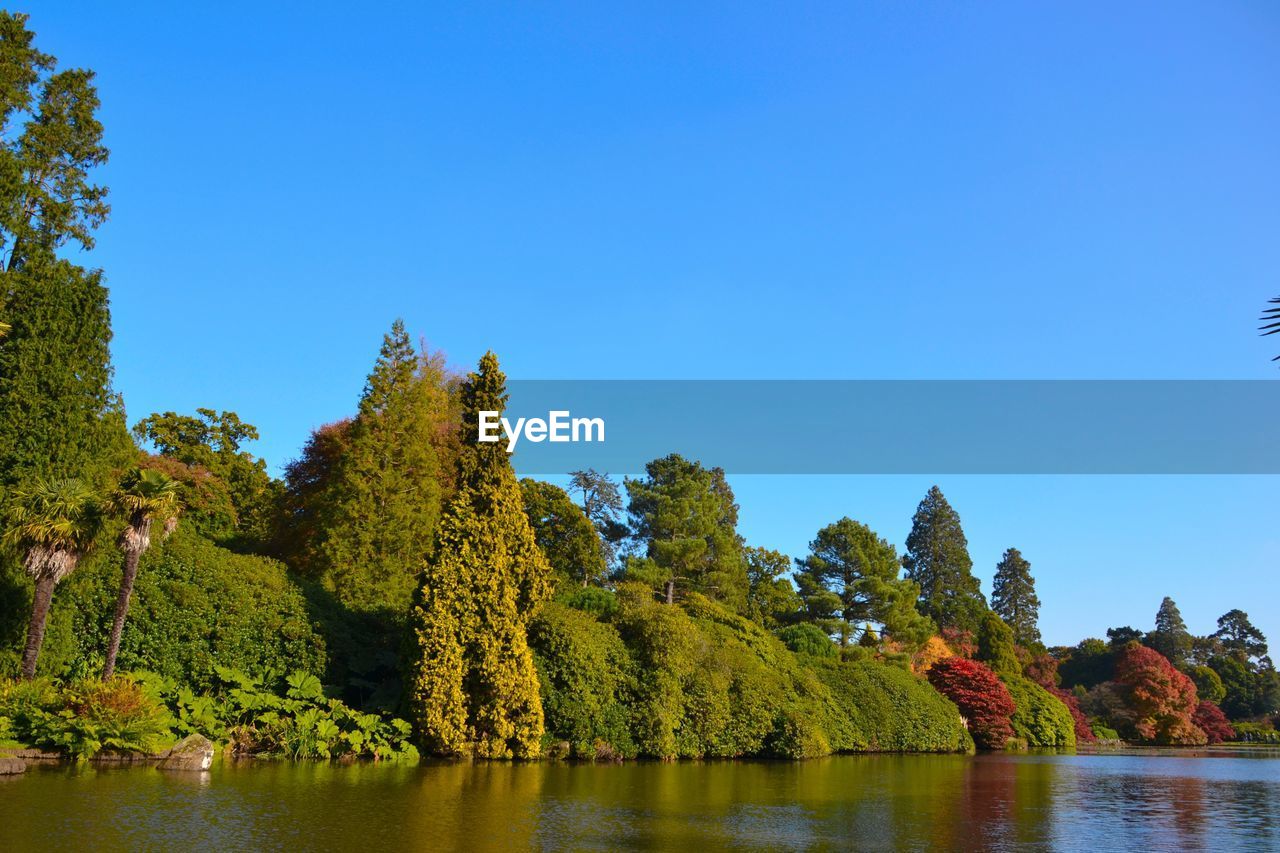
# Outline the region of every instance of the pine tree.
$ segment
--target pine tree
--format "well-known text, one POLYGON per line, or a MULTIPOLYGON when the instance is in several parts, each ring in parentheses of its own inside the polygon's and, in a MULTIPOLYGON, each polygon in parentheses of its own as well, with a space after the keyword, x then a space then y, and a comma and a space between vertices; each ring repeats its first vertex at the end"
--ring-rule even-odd
POLYGON ((1177 666, 1183 664, 1191 650, 1193 641, 1179 610, 1173 599, 1167 596, 1162 600, 1155 618, 1155 628, 1145 639, 1147 645, 1161 654, 1177 666))
POLYGON ((66 261, 42 255, 31 258, 20 271, 0 273, 0 285, 8 290, 0 319, 12 325, 10 333, 0 342, 0 485, 8 486, 37 477, 45 479, 76 477, 102 484, 113 467, 125 465, 134 451, 126 429, 121 403, 112 390, 109 345, 111 336, 107 289, 102 286, 100 273, 84 271, 66 261))
POLYGON ((646 557, 629 561, 627 575, 658 587, 667 602, 672 604, 678 592, 686 588, 712 597, 740 612, 746 611, 749 587, 742 541, 736 530, 738 507, 722 469, 705 469, 700 463, 672 454, 646 464, 646 478, 625 481, 634 537, 646 546, 646 557))
POLYGON ((839 602, 835 623, 841 644, 846 645, 860 632, 859 624, 873 622, 881 625, 888 636, 910 645, 924 641, 932 634, 933 625, 913 608, 920 589, 913 583, 898 577, 901 567, 895 548, 865 525, 846 517, 821 529, 810 545, 811 554, 797 563, 805 579, 801 586, 802 595, 811 613, 829 607, 829 595, 835 595, 839 602))
POLYGON ((526 638, 527 624, 552 591, 552 571, 538 546, 523 507, 520 487, 502 444, 478 442, 479 412, 502 412, 506 401, 505 378, 493 353, 487 353, 463 387, 463 444, 459 457, 457 489, 441 517, 434 554, 426 563, 412 617, 417 651, 410 700, 412 717, 420 742, 430 753, 446 755, 472 754, 487 758, 537 757, 543 732, 543 718, 538 679, 526 638))
POLYGON ((1035 591, 1035 582, 1030 570, 1030 565, 1016 548, 1008 548, 997 565, 993 585, 991 607, 1013 631, 1017 644, 1027 647, 1040 644, 1041 638, 1037 623, 1040 603, 1035 591))
POLYGON ((399 319, 385 337, 379 356, 369 377, 332 482, 323 499, 320 540, 317 552, 322 580, 341 602, 356 610, 403 613, 412 601, 418 571, 430 548, 441 505, 440 471, 432 436, 445 410, 435 388, 419 374, 421 361, 399 319))
POLYGON ((903 559, 907 577, 917 583, 921 590, 919 608, 941 627, 975 631, 987 606, 977 578, 972 575, 972 563, 959 516, 949 504, 939 488, 935 484, 920 503, 914 516, 912 529, 907 539, 907 553, 903 559))

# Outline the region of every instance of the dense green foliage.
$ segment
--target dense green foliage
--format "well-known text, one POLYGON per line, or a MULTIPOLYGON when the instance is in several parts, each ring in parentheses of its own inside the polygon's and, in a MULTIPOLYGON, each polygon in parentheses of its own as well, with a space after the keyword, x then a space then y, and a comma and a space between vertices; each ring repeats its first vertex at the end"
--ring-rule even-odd
POLYGON ((317 677, 300 671, 287 676, 278 692, 235 670, 220 667, 208 690, 199 693, 154 673, 140 672, 103 681, 89 680, 60 683, 46 679, 18 682, 0 681, 0 741, 62 751, 83 759, 102 753, 154 753, 188 734, 198 733, 222 743, 235 755, 320 759, 349 756, 389 760, 417 760, 418 754, 409 739, 410 726, 404 721, 356 711, 325 696, 317 677))
MULTIPOLYGON (((283 565, 271 559, 232 553, 180 527, 168 540, 150 550, 142 561, 118 659, 123 670, 150 670, 181 683, 197 687, 210 684, 219 666, 233 668, 266 679, 297 668, 319 674, 324 672, 325 645, 314 629, 303 594, 288 577, 283 565)), ((118 556, 102 548, 58 591, 40 671, 55 675, 70 670, 96 675, 105 649, 119 579, 118 556)))
POLYGON ((602 581, 606 570, 606 556, 602 541, 588 517, 570 498, 565 491, 552 484, 527 478, 520 481, 524 508, 537 543, 557 576, 557 583, 562 586, 576 585, 583 587, 602 581))
POLYGON ((355 610, 405 612, 410 604, 421 564, 431 548, 442 497, 439 455, 433 439, 450 410, 440 365, 416 352, 401 321, 397 320, 387 335, 366 386, 321 506, 320 541, 313 557, 312 570, 340 601, 355 610))

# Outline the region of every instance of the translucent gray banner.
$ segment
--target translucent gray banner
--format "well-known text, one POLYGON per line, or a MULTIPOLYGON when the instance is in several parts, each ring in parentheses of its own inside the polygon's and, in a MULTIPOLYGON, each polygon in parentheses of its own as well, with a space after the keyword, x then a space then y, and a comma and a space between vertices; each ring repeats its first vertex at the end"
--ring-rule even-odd
MULTIPOLYGON (((551 475, 589 467, 617 474, 640 472, 647 461, 674 452, 741 474, 1280 474, 1280 381, 1078 381, 580 380, 511 380, 506 419, 516 437, 512 461, 520 474, 551 475)), ((493 438, 506 433, 495 423, 493 438)))

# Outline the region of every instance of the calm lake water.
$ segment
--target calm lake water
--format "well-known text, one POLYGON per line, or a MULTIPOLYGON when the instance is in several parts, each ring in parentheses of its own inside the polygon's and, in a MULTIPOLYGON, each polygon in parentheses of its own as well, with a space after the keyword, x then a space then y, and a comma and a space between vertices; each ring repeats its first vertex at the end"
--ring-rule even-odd
POLYGON ((928 756, 845 756, 805 762, 700 762, 591 765, 562 763, 425 765, 414 767, 270 763, 221 763, 205 774, 169 774, 152 768, 33 767, 24 777, 0 778, 0 849, 237 849, 258 848, 400 850, 607 849, 1046 849, 1093 850, 1280 849, 1280 750, 1168 756, 1157 754, 928 756))

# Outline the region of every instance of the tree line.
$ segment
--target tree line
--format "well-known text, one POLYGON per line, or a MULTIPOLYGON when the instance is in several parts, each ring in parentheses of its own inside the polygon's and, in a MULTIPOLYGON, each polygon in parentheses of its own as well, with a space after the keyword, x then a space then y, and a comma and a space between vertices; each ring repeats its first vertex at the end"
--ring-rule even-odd
POLYGON ((4 526, 0 578, 0 674, 110 679, 117 668, 155 671, 191 690, 212 689, 229 662, 266 684, 299 667, 322 678, 329 694, 359 708, 406 715, 419 744, 433 754, 530 758, 563 748, 580 757, 774 754, 800 757, 844 750, 1073 745, 1102 737, 1161 743, 1199 743, 1234 736, 1225 716, 1266 729, 1280 706, 1280 687, 1263 638, 1240 610, 1227 614, 1210 637, 1192 637, 1167 599, 1151 633, 1121 628, 1072 648, 1045 648, 1037 628, 1039 603, 1028 559, 1010 547, 997 565, 990 601, 981 590, 959 514, 935 485, 917 506, 902 554, 876 531, 847 515, 821 527, 799 559, 746 542, 737 529, 739 507, 724 471, 671 453, 620 482, 593 470, 573 472, 566 488, 516 476, 504 448, 477 441, 480 412, 504 410, 507 381, 493 352, 462 375, 395 322, 387 333, 351 417, 316 429, 279 480, 245 447, 259 432, 232 411, 156 412, 127 429, 123 403, 111 387, 110 319, 103 275, 58 257, 61 246, 93 247, 92 233, 110 211, 90 172, 106 158, 91 71, 58 71, 53 58, 35 49, 25 16, 0 13, 0 247, 5 253, 0 296, 0 484, 4 526), (241 613, 222 601, 255 602, 241 613))

